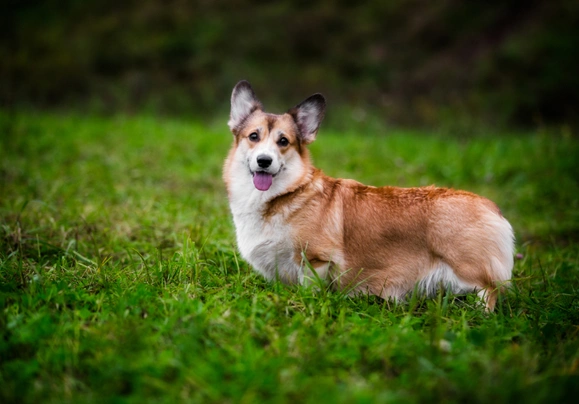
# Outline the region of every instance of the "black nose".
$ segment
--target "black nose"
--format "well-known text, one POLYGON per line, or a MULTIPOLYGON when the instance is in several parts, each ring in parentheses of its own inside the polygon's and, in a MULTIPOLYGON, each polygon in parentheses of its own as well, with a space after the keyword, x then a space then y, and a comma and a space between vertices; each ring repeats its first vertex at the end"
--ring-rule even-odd
POLYGON ((257 163, 260 168, 266 168, 270 166, 272 162, 272 158, 266 155, 261 155, 257 157, 257 163))

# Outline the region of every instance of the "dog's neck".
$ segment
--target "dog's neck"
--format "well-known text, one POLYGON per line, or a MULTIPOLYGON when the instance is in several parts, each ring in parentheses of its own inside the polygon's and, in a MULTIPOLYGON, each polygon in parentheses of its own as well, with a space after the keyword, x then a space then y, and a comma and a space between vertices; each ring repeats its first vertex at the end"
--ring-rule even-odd
POLYGON ((266 202, 271 204, 278 200, 297 194, 301 193, 307 189, 311 184, 314 176, 316 172, 321 171, 310 164, 307 168, 305 175, 302 176, 300 180, 295 182, 293 186, 288 187, 286 191, 283 192, 276 195, 266 202))

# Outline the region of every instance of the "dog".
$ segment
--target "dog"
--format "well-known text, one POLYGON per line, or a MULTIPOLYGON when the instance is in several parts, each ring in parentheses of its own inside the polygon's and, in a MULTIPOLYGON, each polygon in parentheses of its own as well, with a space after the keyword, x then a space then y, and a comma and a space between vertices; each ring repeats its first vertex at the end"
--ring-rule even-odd
POLYGON ((352 294, 368 293, 387 299, 402 299, 416 289, 432 297, 441 286, 455 293, 477 292, 488 310, 493 312, 500 289, 511 279, 513 265, 514 237, 512 228, 495 203, 473 193, 433 186, 410 188, 367 186, 353 180, 330 178, 312 165, 307 146, 314 141, 325 113, 326 102, 322 94, 314 94, 282 115, 266 113, 248 81, 241 81, 233 88, 228 125, 234 137, 223 171, 240 253, 267 280, 278 279, 287 284, 306 284, 316 278, 328 280, 334 287, 352 294))

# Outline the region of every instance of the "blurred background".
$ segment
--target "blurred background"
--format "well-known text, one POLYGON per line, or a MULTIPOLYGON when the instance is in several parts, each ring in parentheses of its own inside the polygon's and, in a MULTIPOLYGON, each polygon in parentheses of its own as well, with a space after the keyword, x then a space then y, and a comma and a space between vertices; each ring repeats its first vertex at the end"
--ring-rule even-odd
POLYGON ((576 127, 579 121, 579 0, 425 1, 357 1, 341 0, 305 1, 217 0, 183 1, 140 0, 136 1, 100 0, 4 0, 0 17, 0 101, 5 108, 17 107, 86 109, 104 113, 146 111, 167 114, 184 114, 209 118, 227 113, 231 89, 240 78, 250 80, 268 110, 279 113, 315 92, 323 92, 330 102, 329 124, 339 125, 341 121, 362 122, 373 119, 393 125, 428 126, 449 125, 467 130, 478 125, 502 127, 534 127, 545 125, 576 127))

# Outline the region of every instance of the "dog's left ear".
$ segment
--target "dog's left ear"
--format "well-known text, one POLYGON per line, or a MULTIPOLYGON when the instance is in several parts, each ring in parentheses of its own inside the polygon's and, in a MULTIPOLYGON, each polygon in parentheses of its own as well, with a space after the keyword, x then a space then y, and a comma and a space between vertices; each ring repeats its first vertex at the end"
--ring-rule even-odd
POLYGON ((294 119, 298 127, 300 139, 306 144, 309 144, 315 140, 320 124, 324 117, 326 104, 325 99, 322 95, 318 93, 311 96, 287 112, 294 118, 294 119))
POLYGON ((249 82, 242 80, 235 86, 232 92, 230 118, 228 122, 229 129, 233 131, 238 128, 249 115, 255 111, 263 108, 260 102, 257 98, 249 82))

